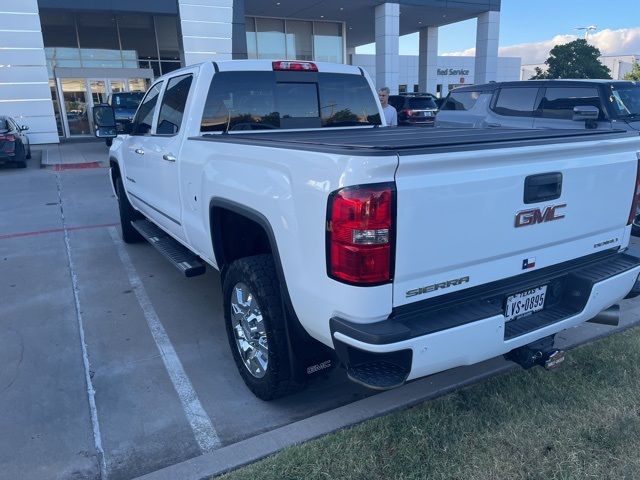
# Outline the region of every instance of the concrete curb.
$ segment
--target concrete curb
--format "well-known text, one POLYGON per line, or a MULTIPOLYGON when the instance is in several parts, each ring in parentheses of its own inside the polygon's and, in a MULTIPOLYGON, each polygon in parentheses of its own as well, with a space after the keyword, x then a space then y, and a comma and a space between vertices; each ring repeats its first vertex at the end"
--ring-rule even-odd
MULTIPOLYGON (((519 368, 515 364, 496 358, 480 364, 459 368, 410 383, 397 389, 387 391, 255 436, 188 460, 145 475, 135 480, 199 480, 219 475, 267 457, 285 448, 300 444, 342 429, 400 410, 405 409, 491 377, 519 368)), ((573 348, 640 325, 640 315, 634 315, 632 320, 617 328, 603 327, 574 329, 577 338, 569 339, 562 337, 558 338, 557 347, 566 349, 573 348)))

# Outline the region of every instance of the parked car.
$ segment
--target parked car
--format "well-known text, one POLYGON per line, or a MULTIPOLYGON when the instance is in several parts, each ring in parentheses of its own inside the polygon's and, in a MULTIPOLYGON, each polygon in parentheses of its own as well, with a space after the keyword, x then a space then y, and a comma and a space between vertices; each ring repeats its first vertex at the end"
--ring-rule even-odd
POLYGON ((438 108, 436 102, 436 97, 430 94, 413 93, 409 94, 393 95, 389 97, 389 102, 396 110, 398 114, 398 125, 433 125, 438 108))
POLYGON ((28 126, 19 126, 13 118, 5 116, 0 116, 0 164, 13 164, 19 168, 26 168, 26 160, 31 158, 31 149, 28 137, 25 132, 28 130, 28 126))
MULTIPOLYGON (((111 94, 108 100, 108 105, 113 107, 116 123, 116 128, 118 133, 126 133, 138 107, 141 101, 144 96, 144 92, 121 92, 111 94)), ((111 146, 113 140, 107 137, 106 142, 107 146, 111 146)))
POLYGON ((382 109, 369 76, 356 66, 295 61, 231 60, 189 66, 156 79, 138 108, 129 135, 117 136, 111 107, 94 108, 98 136, 116 137, 109 152, 110 178, 118 200, 122 236, 125 243, 147 240, 187 277, 203 274, 207 265, 221 272, 223 315, 232 356, 245 383, 261 399, 272 399, 292 392, 339 363, 354 382, 376 389, 393 388, 413 379, 503 355, 525 367, 557 365, 564 356, 554 345, 555 334, 588 321, 610 321, 620 300, 637 293, 640 260, 628 254, 630 217, 640 199, 638 180, 640 135, 604 130, 447 129, 381 128, 382 109))
POLYGON ((441 108, 436 120, 436 126, 485 128, 492 127, 571 129, 582 128, 640 130, 640 82, 605 80, 535 80, 529 81, 494 83, 461 87, 450 92, 441 108))

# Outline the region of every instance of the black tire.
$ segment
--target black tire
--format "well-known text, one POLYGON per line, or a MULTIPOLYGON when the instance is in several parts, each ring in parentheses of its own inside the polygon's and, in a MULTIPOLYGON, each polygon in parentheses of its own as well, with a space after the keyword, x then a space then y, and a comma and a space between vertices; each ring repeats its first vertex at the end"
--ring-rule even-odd
POLYGON ((136 229, 131 225, 131 221, 143 218, 141 214, 132 207, 126 195, 122 181, 119 176, 116 180, 116 191, 118 199, 120 221, 121 225, 122 238, 125 243, 138 243, 144 240, 144 239, 136 229))
POLYGON ((25 145, 19 144, 18 150, 16 151, 16 155, 14 160, 14 164, 15 164, 17 168, 26 168, 27 165, 26 160, 24 146, 25 145))
POLYGON ((258 255, 239 259, 233 262, 226 273, 223 283, 224 315, 228 338, 233 357, 239 372, 247 386, 258 398, 268 401, 290 394, 303 388, 305 384, 294 381, 290 367, 285 322, 285 314, 278 280, 272 255, 258 255), (263 378, 257 378, 249 371, 240 354, 232 325, 231 300, 234 288, 238 283, 244 283, 251 291, 261 310, 268 344, 268 362, 263 378))
POLYGON ((32 158, 32 154, 30 144, 29 144, 27 152, 26 159, 30 159, 32 158))

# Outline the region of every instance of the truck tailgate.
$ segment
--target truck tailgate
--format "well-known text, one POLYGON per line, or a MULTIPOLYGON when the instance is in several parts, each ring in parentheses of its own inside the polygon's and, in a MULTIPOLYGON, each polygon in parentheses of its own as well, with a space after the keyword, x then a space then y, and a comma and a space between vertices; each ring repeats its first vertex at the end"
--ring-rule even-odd
POLYGON ((400 153, 396 177, 397 199, 397 228, 394 285, 394 306, 404 305, 535 270, 604 250, 627 244, 630 230, 627 225, 636 179, 640 138, 613 139, 505 148, 488 148, 454 152, 400 153))

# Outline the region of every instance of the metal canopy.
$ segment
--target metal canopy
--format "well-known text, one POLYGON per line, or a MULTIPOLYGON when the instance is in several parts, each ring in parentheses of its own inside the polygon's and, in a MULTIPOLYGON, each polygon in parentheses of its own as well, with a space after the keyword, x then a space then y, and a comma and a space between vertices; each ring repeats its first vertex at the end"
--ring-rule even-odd
MULTIPOLYGON (((247 16, 256 16, 313 20, 329 20, 346 22, 347 36, 347 47, 353 47, 370 43, 375 41, 375 6, 385 3, 377 0, 245 0, 245 12, 247 16)), ((400 35, 410 34, 428 26, 440 26, 473 18, 484 11, 500 11, 500 0, 396 0, 400 5, 400 35)))

